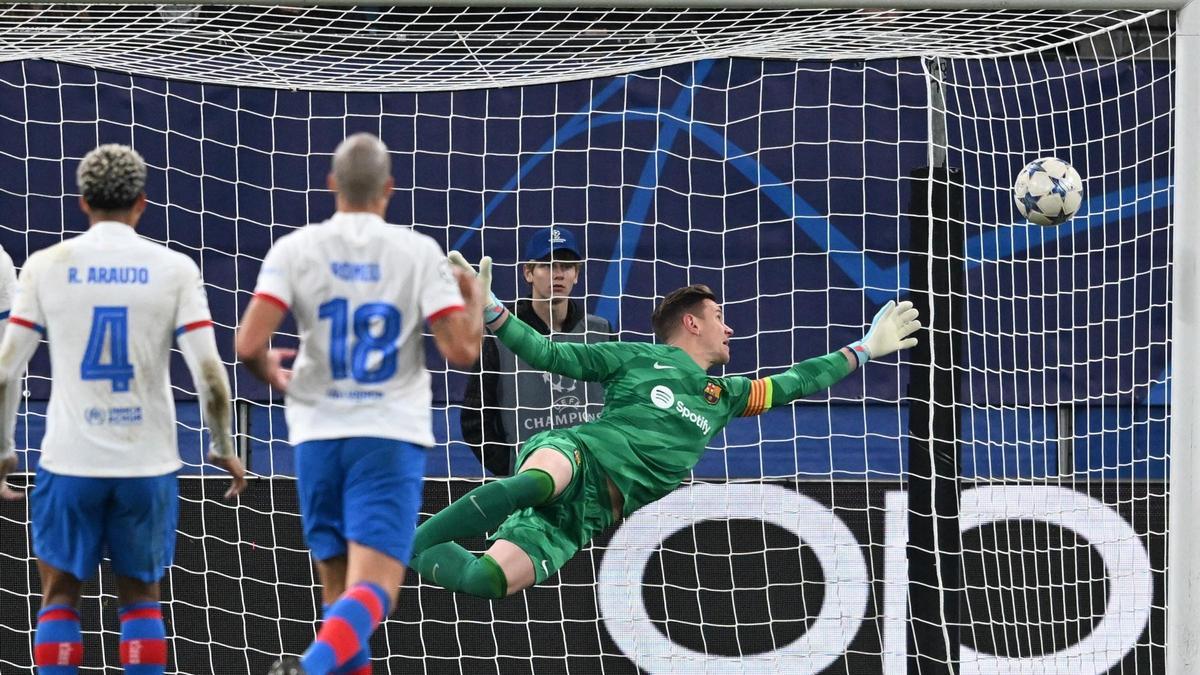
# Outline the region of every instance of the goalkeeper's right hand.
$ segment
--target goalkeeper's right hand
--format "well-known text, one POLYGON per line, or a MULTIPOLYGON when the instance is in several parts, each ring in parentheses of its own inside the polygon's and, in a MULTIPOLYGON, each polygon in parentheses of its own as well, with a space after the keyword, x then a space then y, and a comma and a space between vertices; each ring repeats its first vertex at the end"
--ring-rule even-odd
POLYGON ((490 256, 485 256, 480 259, 478 274, 471 264, 467 262, 460 252, 456 250, 451 250, 448 255, 449 262, 456 267, 473 276, 477 276, 482 290, 487 297, 483 307, 483 316, 485 324, 490 325, 505 317, 508 311, 506 307, 500 302, 491 289, 492 274, 491 269, 492 260, 490 256))
POLYGON ((911 301, 904 301, 898 304, 894 301, 889 301, 877 312, 867 333, 862 339, 851 344, 847 347, 857 358, 859 368, 870 360, 879 358, 900 350, 910 348, 917 344, 917 338, 910 336, 922 327, 918 319, 919 313, 911 301))

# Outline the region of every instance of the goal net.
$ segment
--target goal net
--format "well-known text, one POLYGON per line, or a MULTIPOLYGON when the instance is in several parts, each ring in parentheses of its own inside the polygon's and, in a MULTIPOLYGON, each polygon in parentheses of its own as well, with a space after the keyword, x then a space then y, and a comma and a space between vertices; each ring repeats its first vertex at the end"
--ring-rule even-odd
MULTIPOLYGON (((174 363, 184 475, 176 562, 163 583, 172 673, 257 673, 308 644, 320 619, 320 597, 302 536, 281 399, 234 366, 231 336, 271 241, 334 210, 324 179, 336 143, 354 131, 377 133, 391 149, 397 187, 387 215, 475 258, 496 259, 496 293, 505 300, 529 296, 520 263, 532 233, 549 225, 572 231, 585 251, 576 300, 611 323, 621 340, 652 340, 648 316, 664 294, 688 282, 712 285, 735 332, 725 373, 763 377, 856 340, 888 299, 911 297, 925 312, 922 348, 869 365, 821 395, 728 425, 682 487, 597 539, 547 583, 495 603, 451 595, 409 574, 396 611, 372 639, 374 673, 900 673, 914 664, 925 673, 1160 673, 1164 665, 1175 28, 1174 13, 1095 10, 513 9, 20 4, 0 6, 0 243, 20 267, 30 253, 84 230, 73 177, 78 160, 99 142, 132 143, 149 163, 149 206, 138 231, 198 260, 237 397, 238 439, 257 478, 236 506, 219 501, 224 481, 202 463, 205 440, 189 377, 174 363), (1069 223, 1044 229, 1019 219, 1010 190, 1018 169, 1048 155, 1070 162, 1084 178, 1084 205, 1069 223), (950 486, 918 507, 919 487, 950 486), (910 572, 910 560, 928 560, 933 573, 910 572)), ((28 533, 28 503, 0 503, 0 672, 29 672, 39 588, 28 533)), ((488 478, 461 435, 466 375, 433 358, 436 446, 430 449, 424 513, 433 513, 488 478)), ((118 672, 114 585, 106 565, 84 599, 85 673, 118 672)), ((51 378, 42 352, 31 363, 17 437, 24 471, 36 466, 51 378)), ((576 384, 547 379, 554 402, 567 403, 576 384)))

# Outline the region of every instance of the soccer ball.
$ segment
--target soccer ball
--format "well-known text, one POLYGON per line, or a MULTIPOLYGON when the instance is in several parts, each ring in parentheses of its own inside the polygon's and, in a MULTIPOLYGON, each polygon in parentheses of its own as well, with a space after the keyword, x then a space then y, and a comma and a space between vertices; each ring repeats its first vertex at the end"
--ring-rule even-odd
POLYGON ((1017 174, 1014 187, 1014 198, 1020 214, 1036 225, 1056 226, 1070 219, 1078 209, 1082 200, 1082 180, 1078 172, 1066 162, 1055 158, 1042 158, 1029 163, 1017 174))

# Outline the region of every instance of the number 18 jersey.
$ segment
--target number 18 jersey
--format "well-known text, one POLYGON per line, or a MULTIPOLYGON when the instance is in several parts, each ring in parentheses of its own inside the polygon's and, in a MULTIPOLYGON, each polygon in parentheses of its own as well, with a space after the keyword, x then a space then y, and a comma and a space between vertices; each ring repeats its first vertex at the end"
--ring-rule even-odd
POLYGON ((115 222, 98 222, 85 233, 33 254, 23 267, 9 323, 40 331, 48 338, 53 379, 40 465, 56 474, 98 477, 139 477, 164 475, 180 468, 170 374, 170 351, 175 335, 212 325, 199 269, 189 257, 138 236, 130 226, 115 222))
POLYGON ((426 369, 422 339, 422 326, 463 307, 463 299, 442 250, 433 239, 405 227, 389 224, 374 214, 339 212, 326 222, 310 225, 278 239, 266 257, 257 282, 256 296, 294 314, 301 339, 285 401, 290 443, 336 438, 381 437, 427 446, 433 445, 430 376, 426 369))

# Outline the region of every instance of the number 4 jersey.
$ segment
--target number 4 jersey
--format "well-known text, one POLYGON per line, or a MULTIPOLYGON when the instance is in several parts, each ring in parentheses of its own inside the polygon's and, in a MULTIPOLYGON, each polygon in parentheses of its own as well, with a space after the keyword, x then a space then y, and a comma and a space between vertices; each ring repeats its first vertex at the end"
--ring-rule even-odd
POLYGON ((432 238, 366 213, 337 213, 329 221, 308 226, 278 239, 264 260, 255 295, 293 313, 299 330, 300 345, 287 395, 286 408, 290 442, 356 437, 381 437, 432 446, 430 374, 426 371, 421 327, 463 307, 462 297, 442 250, 432 238))
POLYGON ((131 477, 163 475, 180 469, 173 397, 170 384, 170 352, 175 335, 212 325, 199 269, 189 257, 138 236, 130 226, 114 222, 97 222, 85 233, 31 255, 23 267, 11 316, 11 323, 39 331, 49 340, 53 382, 40 463, 49 471, 66 475, 131 477))

